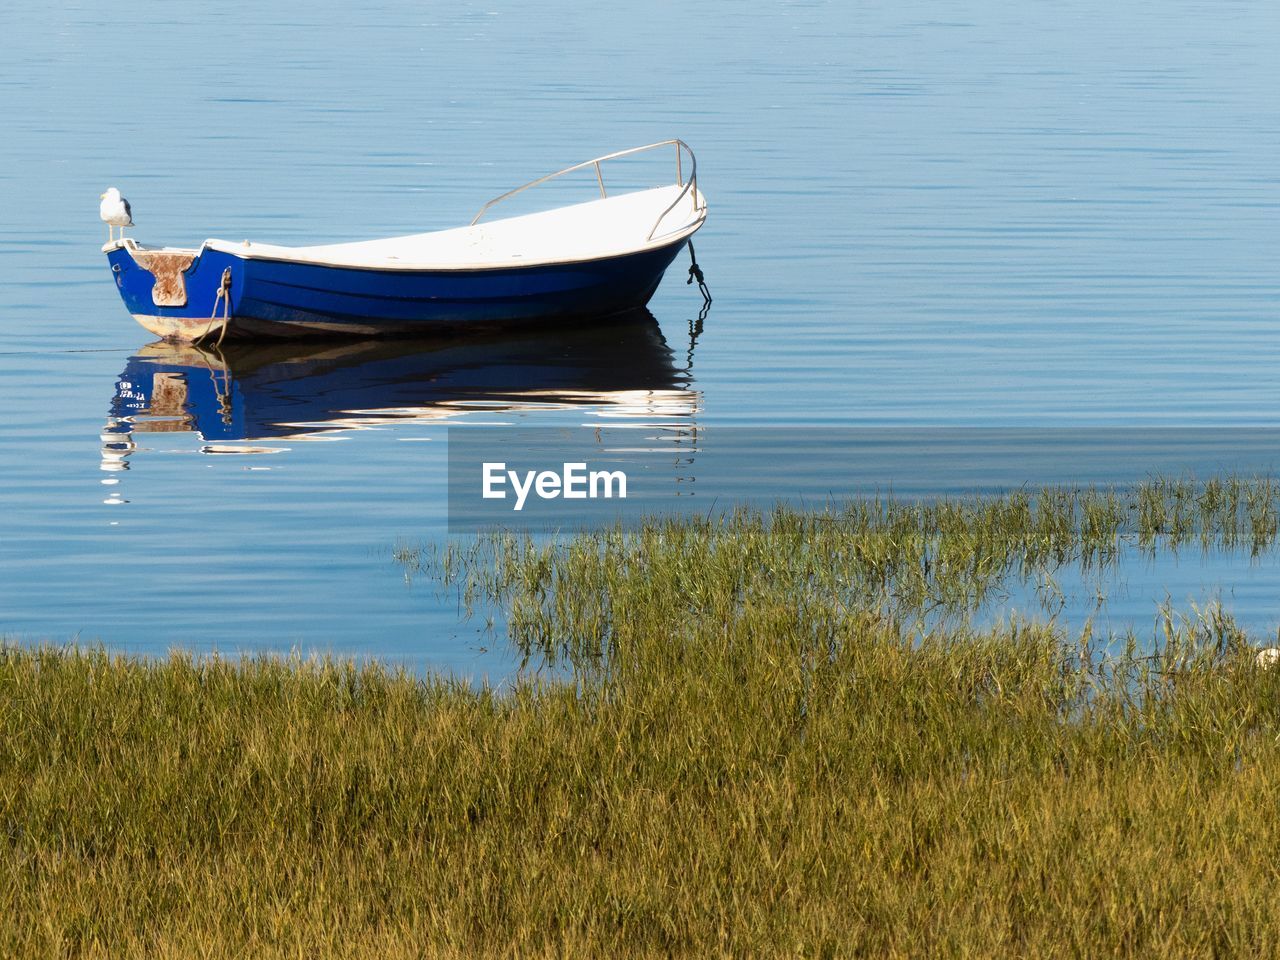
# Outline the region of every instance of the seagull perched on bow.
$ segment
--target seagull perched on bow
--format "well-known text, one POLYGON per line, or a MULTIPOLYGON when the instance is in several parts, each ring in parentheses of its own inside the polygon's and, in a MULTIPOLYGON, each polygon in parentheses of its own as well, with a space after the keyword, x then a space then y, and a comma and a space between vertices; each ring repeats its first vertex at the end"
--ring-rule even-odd
POLYGON ((115 239, 113 227, 121 227, 121 238, 123 238, 123 229, 128 226, 133 226, 130 204, 122 196, 117 188, 111 187, 104 193, 100 195, 100 218, 108 224, 109 238, 109 243, 115 239))

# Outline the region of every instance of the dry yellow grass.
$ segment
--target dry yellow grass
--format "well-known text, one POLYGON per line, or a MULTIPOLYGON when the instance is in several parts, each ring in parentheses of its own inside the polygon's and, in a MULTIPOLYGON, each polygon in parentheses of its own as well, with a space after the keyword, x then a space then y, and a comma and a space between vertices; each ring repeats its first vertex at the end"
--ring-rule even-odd
MULTIPOLYGON (((818 575, 812 562, 831 557, 801 516, 655 528, 625 539, 501 547, 498 575, 455 557, 461 576, 485 577, 521 632, 568 656, 565 678, 519 684, 501 693, 347 664, 272 661, 134 661, 91 651, 0 648, 0 955, 20 957, 817 956, 1270 956, 1279 954, 1280 671, 1256 668, 1249 643, 1222 612, 1170 623, 1156 650, 1105 655, 1050 624, 1014 623, 980 632, 954 622, 921 635, 885 605, 879 573, 850 584, 818 575)), ((891 562, 895 548, 864 530, 845 553, 891 562)))

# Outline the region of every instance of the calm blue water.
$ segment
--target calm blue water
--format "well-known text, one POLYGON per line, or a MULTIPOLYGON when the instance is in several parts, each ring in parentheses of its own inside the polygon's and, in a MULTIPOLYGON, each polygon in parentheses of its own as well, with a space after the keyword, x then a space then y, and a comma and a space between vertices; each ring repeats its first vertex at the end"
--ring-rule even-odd
MULTIPOLYGON (((496 677, 510 661, 428 589, 405 581, 390 555, 396 541, 431 539, 445 530, 445 425, 693 425, 1274 426, 1280 421, 1280 197, 1279 6, 1259 3, 869 3, 384 5, 374 14, 322 0, 305 7, 274 2, 103 9, 97 4, 9 5, 0 14, 7 49, 0 76, 0 633, 27 641, 101 640, 122 649, 335 650, 496 677), (497 192, 596 153, 674 136, 694 146, 711 215, 696 244, 716 301, 692 350, 689 329, 701 303, 675 266, 650 307, 654 318, 602 342, 587 332, 381 356, 248 355, 231 363, 234 380, 260 383, 242 416, 291 428, 262 430, 253 444, 202 436, 179 416, 120 438, 108 418, 151 338, 123 312, 100 251, 97 194, 116 184, 132 202, 141 241, 195 244, 209 235, 288 243, 373 237, 458 225, 497 192)), ((1280 617, 1280 571, 1274 561, 1216 557, 1136 567, 1111 617, 1147 623, 1154 599, 1200 600, 1217 592, 1253 628, 1272 631, 1280 617)))

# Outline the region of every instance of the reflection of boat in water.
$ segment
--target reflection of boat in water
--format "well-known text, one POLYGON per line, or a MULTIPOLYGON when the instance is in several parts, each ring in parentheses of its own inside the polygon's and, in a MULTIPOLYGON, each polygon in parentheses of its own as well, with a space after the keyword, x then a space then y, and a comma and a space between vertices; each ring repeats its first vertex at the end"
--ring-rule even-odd
POLYGON ((254 452, 245 441, 300 439, 320 433, 394 422, 448 422, 468 412, 590 407, 602 415, 657 420, 691 417, 700 395, 689 387, 687 370, 678 368, 657 323, 646 310, 603 326, 524 331, 464 340, 343 342, 331 343, 227 344, 221 349, 166 342, 151 343, 130 359, 121 375, 103 439, 104 469, 122 469, 139 433, 196 432, 206 442, 205 452, 254 452))

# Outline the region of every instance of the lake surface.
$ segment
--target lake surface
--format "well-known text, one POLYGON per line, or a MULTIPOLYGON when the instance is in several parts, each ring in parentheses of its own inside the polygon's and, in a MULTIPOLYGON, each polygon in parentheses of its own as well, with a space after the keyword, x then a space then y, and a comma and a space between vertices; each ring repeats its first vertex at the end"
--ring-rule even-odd
MULTIPOLYGON (((397 543, 437 539, 447 531, 447 430, 467 426, 639 427, 658 437, 757 425, 816 428, 1273 428, 1280 424, 1280 67, 1274 53, 1280 6, 1254 3, 752 3, 736 5, 390 4, 370 14, 323 0, 305 7, 271 2, 102 10, 86 2, 0 11, 7 49, 0 75, 0 453, 0 634, 26 642, 100 641, 120 650, 329 651, 500 678, 510 655, 428 586, 406 580, 391 555, 397 543), (102 255, 97 195, 114 184, 132 201, 139 240, 180 244, 216 237, 296 243, 384 236, 464 224, 485 200, 534 176, 603 152, 675 136, 692 144, 711 212, 695 246, 716 301, 695 338, 700 301, 678 260, 644 316, 614 327, 385 348, 243 351, 226 359, 165 352, 123 310, 102 255), (189 394, 169 393, 169 414, 133 424, 128 404, 139 371, 155 376, 185 366, 180 387, 230 401, 225 418, 195 422, 189 394)), ((1252 629, 1273 633, 1280 618, 1280 563, 1219 554, 1132 565, 1111 617, 1146 624, 1165 595, 1177 603, 1218 595, 1252 629)), ((1103 442, 1081 465, 1104 479, 1114 452, 1103 442)))

